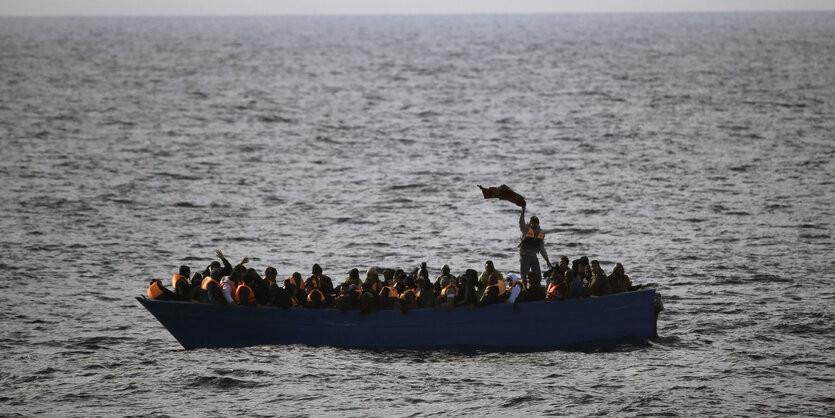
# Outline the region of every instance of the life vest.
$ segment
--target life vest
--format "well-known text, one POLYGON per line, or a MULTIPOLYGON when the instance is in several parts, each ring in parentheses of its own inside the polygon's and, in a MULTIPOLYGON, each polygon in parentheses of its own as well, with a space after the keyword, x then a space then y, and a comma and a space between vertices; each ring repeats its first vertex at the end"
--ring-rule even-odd
MULTIPOLYGON (((234 298, 235 298, 236 290, 238 286, 237 284, 230 282, 224 282, 220 283, 220 287, 221 291, 223 291, 224 286, 230 286, 230 295, 234 298)), ((243 285, 243 283, 240 284, 243 285)))
POLYGON ((307 301, 309 302, 313 302, 312 294, 317 293, 321 296, 320 302, 324 302, 325 298, 323 293, 320 289, 316 288, 314 288, 308 293, 307 297, 307 301))
POLYGON ((154 280, 150 285, 147 291, 148 296, 151 300, 156 299, 163 294, 163 291, 161 287, 161 283, 157 280, 154 280))
POLYGON ((236 304, 240 305, 242 304, 247 305, 251 305, 256 303, 256 299, 252 290, 249 286, 245 284, 241 284, 235 289, 234 293, 234 299, 236 304), (241 299, 241 290, 245 288, 248 290, 248 296, 243 302, 241 299))
POLYGON ((399 295, 399 297, 400 299, 405 301, 407 298, 407 294, 411 293, 415 295, 417 297, 418 296, 414 289, 410 289, 412 288, 404 290, 404 292, 399 295))
POLYGON ((395 288, 391 286, 385 286, 381 289, 380 294, 380 296, 392 298, 399 298, 400 296, 395 288))
POLYGON ((510 290, 512 291, 514 287, 518 286, 517 285, 521 286, 521 291, 525 291, 526 289, 526 287, 524 283, 521 279, 517 279, 512 285, 510 290))
POLYGON ((313 276, 309 279, 309 285, 310 283, 312 289, 321 289, 320 282, 320 281, 317 277, 313 276))
POLYGON ((293 276, 289 276, 284 282, 285 289, 287 286, 288 281, 289 283, 294 285, 298 288, 304 288, 304 284, 302 280, 300 279, 296 280, 293 276))
POLYGON ((557 299, 558 299, 560 295, 558 294, 557 287, 554 283, 550 283, 547 290, 546 298, 550 300, 557 299))
POLYGON ((172 281, 172 287, 176 292, 177 285, 180 280, 186 280, 187 285, 188 283, 188 278, 180 274, 173 274, 172 281))
POLYGON ((443 297, 447 297, 445 296, 450 295, 454 296, 457 295, 457 288, 454 284, 450 283, 441 291, 441 296, 443 297))
POLYGON ((202 280, 201 284, 201 288, 202 290, 206 290, 208 289, 208 285, 213 282, 214 283, 219 286, 219 283, 210 276, 207 277, 202 280))
POLYGON ((485 290, 485 292, 491 288, 492 287, 496 287, 498 290, 498 296, 501 296, 505 294, 507 290, 506 288, 506 284, 503 279, 498 279, 496 284, 488 286, 485 290))
POLYGON ((376 293, 374 294, 379 293, 380 287, 380 283, 379 281, 375 281, 371 286, 371 292, 376 293))
POLYGON ((537 251, 540 249, 541 244, 544 240, 544 232, 540 229, 538 233, 534 231, 533 227, 529 227, 529 228, 519 245, 522 248, 526 250, 537 251))

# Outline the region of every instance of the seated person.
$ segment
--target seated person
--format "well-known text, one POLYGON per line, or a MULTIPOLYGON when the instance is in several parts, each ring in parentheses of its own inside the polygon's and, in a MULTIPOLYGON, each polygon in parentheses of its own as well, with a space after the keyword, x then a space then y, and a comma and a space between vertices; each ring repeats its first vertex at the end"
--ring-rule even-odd
POLYGON ((401 308, 405 310, 409 309, 418 308, 418 299, 416 290, 414 286, 409 287, 404 284, 404 288, 402 292, 400 292, 399 301, 401 308))
POLYGON ((290 297, 292 306, 294 307, 303 305, 306 301, 307 295, 304 289, 304 283, 301 274, 297 272, 295 272, 284 281, 284 288, 290 297))
POLYGON ((453 282, 444 276, 439 283, 441 290, 440 294, 437 298, 437 304, 442 307, 454 307, 455 303, 455 298, 458 292, 457 286, 453 282))
POLYGON ((433 284, 426 279, 420 275, 416 281, 416 294, 418 301, 419 306, 424 307, 432 307, 436 306, 437 301, 435 297, 434 287, 433 284))
POLYGON ((526 289, 526 287, 522 279, 515 273, 508 274, 508 281, 510 289, 509 292, 509 296, 507 299, 507 303, 515 303, 517 299, 526 289))
POLYGON ((148 298, 153 300, 168 301, 178 301, 183 300, 175 293, 171 291, 163 286, 161 281, 157 279, 152 279, 148 288, 147 291, 148 298))
POLYGON ((189 266, 181 265, 179 268, 178 273, 174 274, 172 278, 172 288, 175 293, 179 296, 181 300, 190 300, 191 286, 189 282, 190 275, 191 275, 189 266))
POLYGON ((339 287, 339 296, 336 297, 335 302, 335 306, 339 309, 343 311, 350 309, 359 309, 360 305, 360 296, 362 292, 356 284, 343 283, 339 287))
POLYGON ((380 309, 400 309, 399 299, 400 295, 397 291, 394 286, 390 285, 386 285, 382 287, 382 288, 378 296, 379 296, 380 309))
POLYGON ((474 284, 478 282, 478 272, 472 269, 467 269, 464 274, 458 277, 457 281, 458 293, 455 302, 456 306, 474 306, 477 301, 477 295, 474 284))
POLYGON ((569 268, 563 275, 563 278, 560 280, 556 277, 560 274, 556 271, 552 274, 551 281, 548 286, 546 294, 546 299, 551 300, 563 300, 569 298, 570 280, 566 277, 575 277, 569 268))
POLYGON ((504 302, 508 295, 507 294, 506 283, 502 278, 495 275, 490 275, 488 285, 477 305, 480 306, 486 306, 492 304, 504 302))
POLYGON ((449 265, 443 265, 442 270, 442 274, 435 279, 434 285, 436 294, 440 294, 440 293, 444 287, 441 283, 442 279, 446 279, 449 284, 454 281, 455 277, 450 273, 450 269, 449 265))
POLYGON ((190 289, 189 296, 187 300, 190 300, 196 302, 200 301, 201 288, 201 284, 203 280, 202 274, 198 273, 194 273, 191 279, 190 284, 190 289))
POLYGON ((528 281, 529 285, 527 289, 522 296, 522 301, 528 302, 529 301, 537 301, 545 299, 545 289, 541 285, 539 276, 532 272, 528 272, 528 281))
POLYGON ((485 268, 478 278, 478 285, 475 285, 480 289, 484 289, 489 285, 491 276, 501 279, 502 275, 499 271, 495 269, 492 261, 488 260, 485 264, 485 268))
POLYGON ((599 296, 604 296, 612 294, 609 280, 605 273, 599 265, 598 260, 593 260, 590 265, 591 277, 591 281, 589 285, 585 290, 583 295, 584 297, 599 296))
POLYGON ((638 290, 646 286, 644 285, 639 285, 633 286, 629 277, 624 273, 624 269, 621 263, 617 263, 613 269, 612 274, 608 276, 611 288, 613 294, 637 290, 638 290))

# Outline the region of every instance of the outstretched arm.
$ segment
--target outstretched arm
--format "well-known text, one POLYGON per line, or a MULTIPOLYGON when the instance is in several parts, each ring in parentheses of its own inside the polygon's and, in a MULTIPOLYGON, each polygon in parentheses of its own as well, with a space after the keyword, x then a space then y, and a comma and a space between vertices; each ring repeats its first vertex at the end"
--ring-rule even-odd
POLYGON ((525 207, 523 207, 520 215, 519 224, 520 230, 522 233, 526 233, 525 212, 525 207))
POLYGON ((222 270, 223 272, 223 276, 229 275, 232 271, 232 266, 229 262, 224 256, 221 250, 216 250, 216 254, 218 258, 220 258, 221 262, 225 265, 224 266, 222 270))

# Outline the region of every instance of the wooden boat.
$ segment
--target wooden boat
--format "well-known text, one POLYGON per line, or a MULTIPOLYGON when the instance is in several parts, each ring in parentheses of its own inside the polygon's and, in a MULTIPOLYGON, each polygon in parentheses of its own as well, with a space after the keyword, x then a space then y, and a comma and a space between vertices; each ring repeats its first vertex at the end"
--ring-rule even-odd
POLYGON ((201 303, 151 300, 141 297, 136 298, 174 337, 185 349, 295 344, 359 348, 434 347, 534 348, 555 347, 602 340, 610 340, 633 336, 647 338, 655 336, 660 300, 653 288, 581 300, 523 302, 515 305, 506 303, 475 308, 457 307, 453 310, 424 308, 411 310, 406 313, 396 310, 379 311, 365 314, 359 312, 328 309, 229 306, 201 303))

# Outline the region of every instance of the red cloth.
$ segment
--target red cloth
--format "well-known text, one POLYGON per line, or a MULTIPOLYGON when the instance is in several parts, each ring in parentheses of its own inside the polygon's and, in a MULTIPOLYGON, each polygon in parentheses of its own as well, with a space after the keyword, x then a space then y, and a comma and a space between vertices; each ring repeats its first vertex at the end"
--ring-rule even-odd
POLYGON ((501 186, 485 188, 480 185, 478 185, 482 192, 485 199, 493 198, 497 198, 501 200, 505 200, 524 208, 526 204, 524 197, 511 190, 507 185, 503 184, 501 186))

